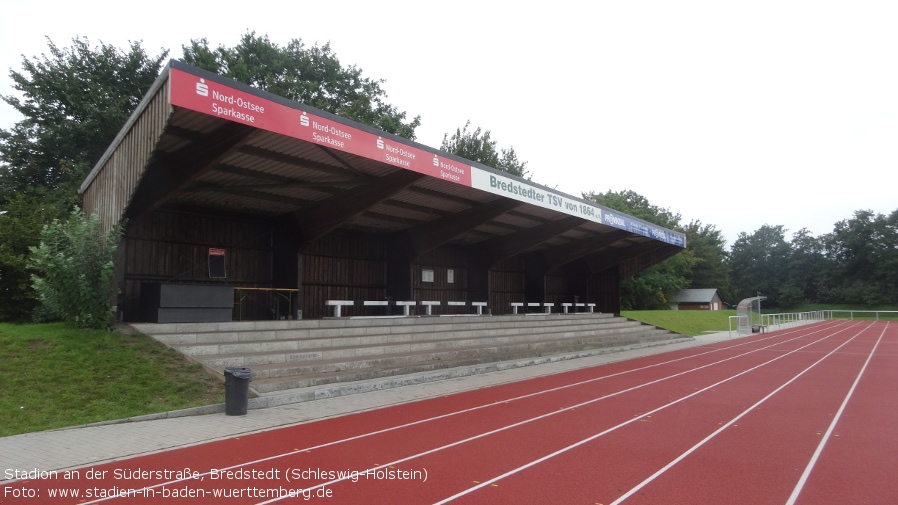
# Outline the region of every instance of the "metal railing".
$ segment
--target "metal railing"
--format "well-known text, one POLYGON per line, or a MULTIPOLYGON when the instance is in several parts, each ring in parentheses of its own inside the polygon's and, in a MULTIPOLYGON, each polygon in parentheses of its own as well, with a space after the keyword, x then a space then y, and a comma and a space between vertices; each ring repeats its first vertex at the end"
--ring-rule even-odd
POLYGON ((770 330, 778 330, 785 327, 814 322, 837 319, 887 321, 898 321, 898 310, 860 310, 838 309, 824 309, 822 310, 790 313, 760 314, 760 324, 753 324, 749 317, 744 315, 734 316, 729 316, 728 329, 730 338, 734 330, 734 319, 735 321, 735 331, 740 335, 770 330))
POLYGON ((826 319, 848 319, 852 320, 859 319, 880 321, 881 320, 898 320, 898 311, 892 310, 850 310, 829 309, 822 311, 826 314, 826 319))
POLYGON ((746 315, 741 315, 739 316, 729 316, 728 321, 728 337, 732 339, 733 325, 734 319, 736 322, 736 328, 737 334, 747 334, 751 331, 749 317, 746 315))
POLYGON ((729 336, 732 337, 733 327, 733 321, 736 320, 736 328, 737 334, 742 335, 752 333, 756 333, 771 330, 778 330, 787 327, 811 323, 825 320, 825 311, 820 310, 816 311, 812 311, 788 313, 766 314, 760 314, 760 324, 752 325, 748 315, 736 316, 729 316, 728 326, 729 336))
POLYGON ((792 325, 796 323, 804 324, 808 322, 824 321, 824 311, 814 311, 790 313, 768 314, 762 314, 761 324, 770 327, 775 326, 779 329, 785 325, 792 325))

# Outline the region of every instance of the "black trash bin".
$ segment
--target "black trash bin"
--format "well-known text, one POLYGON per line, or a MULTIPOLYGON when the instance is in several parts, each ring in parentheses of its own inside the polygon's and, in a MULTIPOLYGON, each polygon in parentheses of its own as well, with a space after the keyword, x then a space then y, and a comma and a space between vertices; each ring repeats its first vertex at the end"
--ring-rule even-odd
POLYGON ((228 416, 247 414, 248 392, 248 385, 253 372, 248 368, 238 368, 230 367, 224 369, 225 381, 225 411, 228 416))

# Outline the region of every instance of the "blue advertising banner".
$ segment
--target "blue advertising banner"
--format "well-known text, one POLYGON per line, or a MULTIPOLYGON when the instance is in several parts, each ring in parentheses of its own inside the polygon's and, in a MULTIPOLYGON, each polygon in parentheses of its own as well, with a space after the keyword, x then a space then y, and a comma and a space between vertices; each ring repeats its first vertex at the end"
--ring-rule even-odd
POLYGON ((685 247, 686 243, 684 234, 672 231, 637 219, 622 213, 603 208, 602 211, 602 223, 610 226, 654 239, 666 243, 680 247, 685 247))

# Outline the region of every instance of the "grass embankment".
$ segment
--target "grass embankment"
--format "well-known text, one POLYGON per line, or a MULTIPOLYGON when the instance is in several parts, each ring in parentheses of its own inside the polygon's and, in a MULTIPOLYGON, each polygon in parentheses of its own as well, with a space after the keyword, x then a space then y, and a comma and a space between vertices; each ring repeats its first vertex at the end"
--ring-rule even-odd
MULTIPOLYGON (((710 311, 706 310, 659 310, 657 311, 621 311, 623 316, 689 336, 696 336, 706 332, 728 331, 729 322, 728 317, 737 315, 735 310, 710 311)), ((840 319, 889 320, 898 322, 898 307, 892 306, 875 306, 871 307, 854 305, 805 305, 800 307, 790 308, 765 308, 762 312, 766 314, 809 312, 821 310, 833 310, 833 318, 840 319), (875 313, 871 311, 891 311, 891 313, 885 312, 875 313)))
POLYGON ((708 332, 728 331, 729 317, 737 315, 735 310, 728 310, 713 311, 707 310, 658 310, 656 311, 621 311, 622 316, 640 321, 651 325, 670 330, 674 332, 693 337, 708 332))
POLYGON ((144 335, 129 335, 112 331, 90 331, 74 329, 64 324, 40 324, 22 325, 0 324, 0 436, 64 427, 224 402, 222 381, 176 352, 144 335))

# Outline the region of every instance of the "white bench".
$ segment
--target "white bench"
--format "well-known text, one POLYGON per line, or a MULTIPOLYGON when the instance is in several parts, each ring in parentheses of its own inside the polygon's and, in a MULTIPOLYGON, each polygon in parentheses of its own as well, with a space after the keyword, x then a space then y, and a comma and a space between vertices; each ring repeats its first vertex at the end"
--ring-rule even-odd
POLYGON ((394 303, 398 306, 402 306, 403 308, 403 312, 405 316, 410 316, 410 307, 416 305, 416 301, 397 301, 394 303))
POLYGON ((385 300, 363 300, 363 305, 367 307, 382 307, 386 308, 386 315, 389 315, 389 301, 385 300))
POLYGON ((529 307, 534 307, 538 308, 541 307, 544 309, 543 312, 534 312, 534 314, 550 314, 554 303, 546 303, 532 302, 528 302, 527 305, 529 307))
POLYGON ((565 313, 568 313, 568 308, 574 306, 574 313, 580 312, 584 312, 576 309, 580 308, 581 309, 586 308, 585 312, 594 313, 594 309, 596 305, 595 303, 566 303, 562 304, 565 308, 565 313))
POLYGON ((520 302, 514 302, 510 304, 513 309, 513 314, 517 315, 518 313, 518 309, 524 306, 524 303, 520 302))
MULTIPOLYGON (((447 301, 447 305, 450 307, 465 307, 467 304, 467 302, 461 301, 447 301)), ((464 315, 462 314, 447 314, 450 315, 464 315)))
POLYGON ((355 301, 349 300, 327 300, 326 303, 327 306, 334 306, 334 317, 342 317, 342 307, 347 306, 353 306, 355 301))
MULTIPOLYGON (((528 307, 535 307, 537 308, 542 307, 544 311, 540 312, 533 312, 532 314, 552 314, 552 308, 556 304, 551 303, 527 302, 526 305, 528 307)), ((521 307, 524 304, 518 304, 512 303, 511 305, 516 308, 514 314, 517 314, 517 307, 521 307)))
POLYGON ((430 316, 431 314, 432 316, 432 307, 441 305, 441 301, 421 301, 420 304, 426 307, 426 315, 430 316))
MULTIPOLYGON (((488 306, 488 302, 470 302, 471 307, 472 307, 477 311, 474 313, 469 313, 465 312, 456 314, 442 314, 448 316, 482 316, 484 313, 484 309, 488 306)), ((448 301, 446 305, 453 307, 466 307, 468 304, 468 302, 460 301, 448 301)))
MULTIPOLYGON (((463 310, 459 311, 461 312, 449 311, 452 313, 441 314, 441 317, 452 317, 471 316, 476 315, 467 313, 463 310)), ((467 302, 463 301, 446 301, 447 305, 451 307, 463 307, 467 306, 467 302)))

